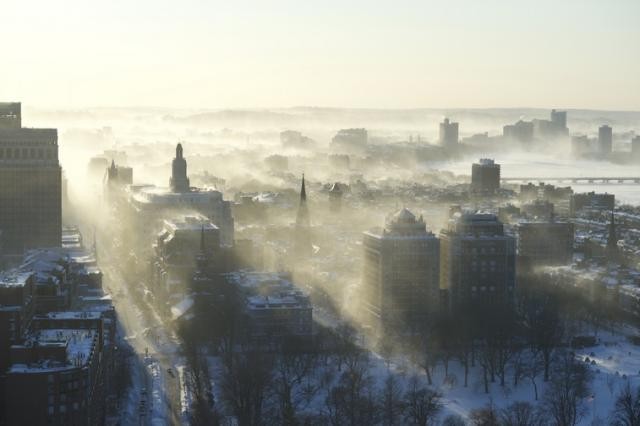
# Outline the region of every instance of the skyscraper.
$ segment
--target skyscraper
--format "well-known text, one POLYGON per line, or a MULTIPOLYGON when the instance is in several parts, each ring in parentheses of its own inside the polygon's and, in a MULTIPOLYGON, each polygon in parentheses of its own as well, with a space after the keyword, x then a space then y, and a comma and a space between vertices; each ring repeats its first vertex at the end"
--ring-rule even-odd
POLYGON ((603 125, 599 127, 598 138, 598 143, 599 153, 606 155, 612 153, 612 128, 607 125, 603 125))
POLYGON ((47 129, 21 128, 20 104, 12 104, 7 113, 7 104, 0 104, 0 145, 0 239, 6 253, 15 254, 22 253, 26 248, 59 246, 61 242, 61 193, 62 189, 61 178, 61 168, 58 161, 57 129, 47 129))
POLYGON ((455 213, 449 222, 448 227, 440 233, 440 288, 448 290, 450 303, 453 308, 464 308, 470 303, 492 303, 509 302, 513 299, 515 287, 515 274, 516 242, 515 238, 504 233, 503 225, 494 214, 480 212, 474 213, 455 213))
POLYGON ((443 122, 439 124, 439 141, 441 146, 445 148, 453 148, 458 145, 459 133, 459 123, 455 122, 450 122, 449 118, 445 118, 443 122))
POLYGON ((391 328, 418 328, 432 314, 438 310, 440 298, 439 283, 439 259, 440 249, 438 240, 434 234, 426 230, 426 225, 421 216, 418 220, 408 209, 404 208, 387 218, 385 229, 377 228, 364 233, 363 239, 364 255, 364 269, 361 298, 364 310, 369 322, 375 327, 384 329, 391 328))

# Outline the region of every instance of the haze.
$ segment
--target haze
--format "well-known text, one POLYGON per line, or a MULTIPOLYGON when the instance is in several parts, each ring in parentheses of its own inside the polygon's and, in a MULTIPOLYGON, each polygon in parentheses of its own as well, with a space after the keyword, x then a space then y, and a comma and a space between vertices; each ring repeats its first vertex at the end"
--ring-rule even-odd
POLYGON ((640 104, 640 25, 640 2, 635 0, 603 1, 536 1, 532 2, 459 0, 452 2, 421 1, 381 2, 301 2, 289 1, 209 2, 193 0, 178 2, 127 1, 89 2, 72 0, 63 3, 43 1, 10 2, 3 5, 0 35, 4 41, 0 91, 4 99, 16 99, 32 106, 148 106, 212 108, 255 108, 304 105, 377 108, 449 107, 544 107, 637 110, 640 104))

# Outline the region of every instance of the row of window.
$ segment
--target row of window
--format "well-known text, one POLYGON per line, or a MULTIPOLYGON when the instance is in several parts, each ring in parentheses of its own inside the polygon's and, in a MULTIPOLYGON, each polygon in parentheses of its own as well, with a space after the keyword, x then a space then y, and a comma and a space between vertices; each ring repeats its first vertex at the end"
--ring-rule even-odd
POLYGON ((0 159, 46 159, 53 159, 57 158, 57 154, 56 150, 52 149, 32 148, 0 148, 0 159))

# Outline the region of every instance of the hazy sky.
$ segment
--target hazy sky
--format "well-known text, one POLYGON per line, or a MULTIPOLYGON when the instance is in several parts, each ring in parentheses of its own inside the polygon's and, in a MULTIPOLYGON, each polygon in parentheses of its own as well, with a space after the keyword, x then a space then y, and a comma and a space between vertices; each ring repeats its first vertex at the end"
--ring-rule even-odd
POLYGON ((305 105, 384 108, 409 107, 514 107, 518 106, 640 110, 640 0, 465 0, 431 1, 267 0, 241 1, 155 0, 51 1, 6 0, 0 8, 0 100, 20 100, 33 106, 164 106, 226 108, 237 107, 271 107, 305 105))

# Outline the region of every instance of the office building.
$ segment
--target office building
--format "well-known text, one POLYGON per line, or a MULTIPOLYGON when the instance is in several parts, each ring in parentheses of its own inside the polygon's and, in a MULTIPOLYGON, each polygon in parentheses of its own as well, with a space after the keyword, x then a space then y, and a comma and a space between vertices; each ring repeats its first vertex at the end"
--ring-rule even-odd
POLYGON ((612 128, 607 125, 603 125, 599 127, 598 136, 598 152, 603 155, 609 155, 612 151, 612 144, 613 140, 612 135, 612 128))
POLYGON ((459 123, 455 122, 450 122, 449 118, 445 118, 443 122, 439 124, 439 140, 440 144, 443 148, 450 149, 454 148, 458 145, 459 139, 459 123))
POLYGON ((508 303, 513 300, 516 283, 515 277, 516 241, 514 237, 505 234, 503 225, 495 215, 481 212, 474 213, 455 213, 449 221, 448 227, 440 233, 440 287, 448 292, 449 301, 453 309, 463 309, 473 303, 508 303))
POLYGON ((0 104, 0 114, 4 123, 0 128, 0 229, 2 233, 2 242, 5 253, 14 254, 21 254, 25 249, 37 247, 53 247, 61 245, 62 185, 61 168, 58 161, 57 129, 39 129, 18 127, 21 122, 19 106, 8 109, 4 104, 0 104))
POLYGON ((364 264, 361 299, 364 312, 369 323, 378 330, 393 329, 418 329, 430 315, 438 311, 440 301, 439 276, 439 242, 435 235, 427 230, 423 217, 417 218, 408 209, 404 208, 387 218, 385 229, 373 229, 363 234, 364 264))
POLYGON ((500 164, 495 163, 493 159, 480 159, 479 162, 472 165, 472 174, 471 189, 475 192, 482 192, 493 193, 500 188, 500 164))

